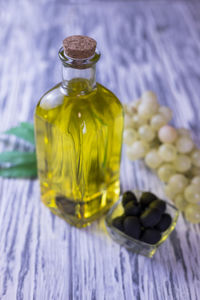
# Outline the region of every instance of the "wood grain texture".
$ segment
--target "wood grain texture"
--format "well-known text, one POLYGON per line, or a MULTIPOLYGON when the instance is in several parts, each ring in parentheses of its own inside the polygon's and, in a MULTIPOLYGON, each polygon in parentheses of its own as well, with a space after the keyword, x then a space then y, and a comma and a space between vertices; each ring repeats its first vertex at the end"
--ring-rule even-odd
MULTIPOLYGON (((146 2, 142 1, 97 3, 69 5, 64 2, 43 0, 40 5, 31 1, 9 2, 0 1, 0 116, 2 132, 22 121, 32 121, 34 108, 41 95, 60 80, 60 68, 57 52, 64 37, 71 34, 86 34, 95 38, 103 56, 98 64, 97 79, 115 92, 122 102, 127 102, 138 97, 145 89, 153 89, 158 95, 160 102, 172 108, 174 112, 173 124, 190 128, 199 144, 200 117, 200 3, 195 1, 169 3, 165 1, 146 2)), ((130 300, 134 299, 149 300, 178 300, 199 299, 200 287, 200 233, 200 226, 189 224, 180 216, 176 230, 159 250, 152 260, 130 253, 113 242, 106 233, 103 219, 82 230, 71 227, 62 220, 54 216, 40 202, 38 181, 0 179, 0 300, 7 300, 55 300, 81 299, 130 300)), ((163 190, 160 182, 141 162, 131 163, 125 158, 123 150, 121 170, 122 190, 137 188, 155 190, 163 197, 163 190)), ((3 135, 0 141, 0 151, 19 146, 14 138, 8 143, 3 135)))

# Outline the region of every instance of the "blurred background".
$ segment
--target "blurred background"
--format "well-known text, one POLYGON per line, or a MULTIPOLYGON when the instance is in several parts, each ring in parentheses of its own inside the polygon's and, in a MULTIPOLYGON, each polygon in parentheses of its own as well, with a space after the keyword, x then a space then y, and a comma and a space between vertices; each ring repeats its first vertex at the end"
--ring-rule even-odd
POLYGON ((0 52, 0 111, 2 123, 2 130, 16 124, 20 121, 32 120, 35 105, 42 94, 62 79, 60 69, 61 65, 57 54, 64 38, 69 35, 76 34, 88 35, 96 39, 102 56, 97 68, 97 80, 105 85, 116 93, 123 103, 138 98, 145 89, 153 89, 157 94, 161 103, 169 105, 174 111, 176 119, 176 125, 182 125, 192 128, 194 133, 198 133, 200 117, 198 109, 200 92, 199 77, 200 32, 199 1, 167 1, 163 0, 151 1, 101 1, 87 0, 66 1, 62 0, 24 1, 2 1, 0 3, 0 23, 1 27, 0 38, 1 43, 0 52))

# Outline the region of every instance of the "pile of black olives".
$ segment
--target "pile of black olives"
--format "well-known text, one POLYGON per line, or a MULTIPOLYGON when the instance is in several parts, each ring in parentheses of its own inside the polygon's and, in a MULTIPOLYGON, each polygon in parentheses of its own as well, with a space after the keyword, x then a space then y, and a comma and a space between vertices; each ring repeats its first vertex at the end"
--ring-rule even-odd
POLYGON ((124 214, 120 216, 113 219, 112 224, 118 229, 122 231, 129 236, 135 239, 137 239, 150 244, 156 244, 161 238, 163 232, 168 229, 171 224, 172 220, 171 216, 165 212, 166 208, 166 202, 157 198, 153 193, 147 192, 143 192, 138 202, 137 198, 133 192, 128 191, 123 194, 122 204, 124 208, 124 214))

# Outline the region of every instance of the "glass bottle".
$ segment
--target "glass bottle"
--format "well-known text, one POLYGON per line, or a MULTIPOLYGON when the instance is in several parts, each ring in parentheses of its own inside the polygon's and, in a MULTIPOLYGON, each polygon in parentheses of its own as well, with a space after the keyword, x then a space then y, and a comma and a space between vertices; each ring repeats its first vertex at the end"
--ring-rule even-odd
POLYGON ((120 165, 123 125, 123 111, 121 103, 115 95, 101 84, 97 83, 95 78, 96 64, 101 55, 96 48, 96 41, 88 37, 82 36, 72 36, 65 39, 59 53, 62 64, 62 81, 42 96, 35 110, 35 133, 38 171, 42 201, 54 213, 65 219, 69 223, 78 227, 86 226, 106 211, 118 198, 120 190, 119 178, 120 174, 120 165))

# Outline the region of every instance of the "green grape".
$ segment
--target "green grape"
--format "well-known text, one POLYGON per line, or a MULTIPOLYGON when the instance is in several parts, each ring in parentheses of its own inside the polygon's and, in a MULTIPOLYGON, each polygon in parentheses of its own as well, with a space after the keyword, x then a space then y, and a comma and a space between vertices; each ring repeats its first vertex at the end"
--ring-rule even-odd
POLYGON ((143 107, 143 110, 147 115, 152 116, 156 113, 157 113, 159 106, 156 95, 151 91, 147 91, 142 94, 141 103, 143 107))
POLYGON ((188 180, 184 175, 180 174, 176 174, 172 176, 171 176, 169 180, 169 186, 173 193, 176 194, 182 192, 187 185, 188 184, 188 180))
POLYGON ((185 208, 184 212, 185 214, 186 219, 190 222, 196 224, 200 222, 200 206, 196 204, 197 205, 193 204, 188 204, 185 208))
POLYGON ((152 111, 150 110, 148 106, 142 103, 141 103, 138 108, 138 116, 145 120, 149 120, 150 119, 152 115, 152 111))
POLYGON ((170 178, 175 172, 174 166, 170 164, 163 164, 160 168, 159 166, 158 173, 158 177, 162 180, 160 181, 167 182, 168 182, 170 178))
POLYGON ((141 101, 141 99, 137 99, 139 100, 133 101, 129 104, 129 110, 131 114, 133 114, 137 113, 138 107, 140 105, 141 101))
POLYGON ((195 149, 191 154, 191 156, 192 164, 197 167, 200 167, 200 150, 199 149, 195 149))
POLYGON ((180 172, 184 172, 188 171, 191 167, 191 160, 189 156, 185 155, 178 155, 175 160, 174 162, 174 166, 177 171, 180 172))
POLYGON ((149 125, 144 125, 140 127, 139 128, 138 130, 140 138, 145 141, 149 142, 153 140, 155 136, 155 133, 149 125))
POLYGON ((150 91, 146 91, 139 100, 124 105, 125 118, 124 123, 124 143, 127 144, 126 151, 128 158, 133 161, 139 159, 144 158, 147 166, 152 169, 157 169, 158 177, 164 182, 168 183, 164 188, 167 196, 172 199, 179 210, 184 211, 186 219, 193 223, 200 223, 200 149, 195 148, 194 144, 190 136, 190 130, 183 128, 176 129, 166 124, 172 119, 172 110, 164 106, 159 106, 156 95, 150 91), (188 178, 190 178, 190 185, 188 185, 188 178), (176 172, 185 174, 176 174, 176 172))
POLYGON ((159 166, 162 162, 162 160, 157 151, 158 150, 152 150, 148 152, 145 157, 145 162, 149 168, 155 169, 159 167, 159 166))
POLYGON ((158 130, 163 126, 167 124, 167 121, 164 115, 162 114, 157 114, 153 116, 150 123, 152 128, 155 130, 158 130))
POLYGON ((142 118, 137 114, 134 114, 132 118, 133 126, 134 128, 138 128, 138 127, 147 123, 147 120, 146 120, 142 118))
POLYGON ((136 141, 138 136, 137 132, 133 129, 127 128, 126 130, 125 128, 123 135, 123 139, 124 143, 130 146, 132 144, 136 141))
POLYGON ((170 144, 162 144, 159 148, 159 154, 163 160, 163 161, 170 162, 175 160, 176 158, 176 154, 177 154, 175 146, 174 146, 170 144))
POLYGON ((184 194, 186 201, 190 202, 191 203, 195 203, 195 204, 199 202, 200 202, 200 186, 195 184, 191 184, 185 189, 184 194))
POLYGON ((179 153, 183 153, 183 154, 191 152, 191 151, 193 148, 194 144, 192 140, 190 140, 192 139, 186 136, 181 136, 183 137, 179 137, 176 142, 176 146, 179 153))
POLYGON ((138 141, 134 142, 130 147, 126 147, 128 148, 127 151, 127 155, 130 160, 135 160, 143 158, 148 150, 148 144, 146 142, 142 141, 138 141))
POLYGON ((175 198, 176 194, 171 188, 169 185, 166 185, 164 188, 165 193, 169 199, 173 200, 175 198))
POLYGON ((177 138, 177 134, 176 129, 169 125, 165 125, 163 126, 159 129, 158 136, 161 142, 166 143, 173 143, 176 139, 177 138))
POLYGON ((191 184, 195 184, 200 186, 200 176, 197 176, 193 178, 191 182, 191 184))
POLYGON ((178 194, 177 194, 174 199, 174 202, 177 208, 182 211, 184 210, 187 204, 186 200, 185 202, 184 194, 180 194, 182 193, 178 194))
POLYGON ((132 115, 137 113, 137 108, 141 102, 140 98, 139 100, 135 101, 133 101, 127 104, 123 104, 124 113, 130 116, 131 117, 132 115))
POLYGON ((124 120, 124 128, 127 129, 125 128, 130 128, 134 126, 134 123, 131 117, 132 116, 130 116, 127 114, 126 113, 124 120))

